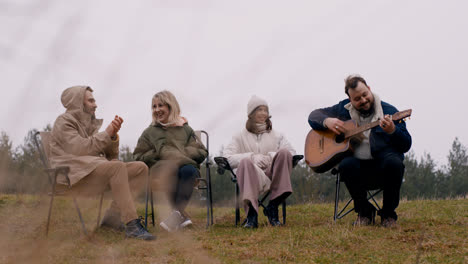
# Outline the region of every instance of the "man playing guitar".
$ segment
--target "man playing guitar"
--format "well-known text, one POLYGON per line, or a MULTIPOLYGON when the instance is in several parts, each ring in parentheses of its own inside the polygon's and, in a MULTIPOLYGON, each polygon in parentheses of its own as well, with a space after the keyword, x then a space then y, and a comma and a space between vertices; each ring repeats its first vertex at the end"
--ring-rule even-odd
POLYGON ((339 164, 339 170, 342 179, 345 183, 354 202, 354 206, 358 216, 355 225, 369 225, 375 222, 376 209, 367 199, 367 192, 368 186, 377 186, 383 189, 383 207, 378 213, 381 217, 381 224, 386 227, 390 227, 396 225, 397 215, 395 211, 399 203, 400 189, 404 173, 403 154, 411 148, 411 137, 403 121, 397 122, 393 120, 391 115, 399 112, 395 107, 381 100, 370 88, 362 77, 353 74, 345 79, 345 92, 349 97, 333 106, 314 110, 309 116, 308 122, 314 130, 324 130, 328 129, 339 135, 347 132, 344 121, 353 120, 359 127, 379 120, 379 125, 369 130, 362 132, 358 142, 352 140, 354 153, 344 158, 339 164))

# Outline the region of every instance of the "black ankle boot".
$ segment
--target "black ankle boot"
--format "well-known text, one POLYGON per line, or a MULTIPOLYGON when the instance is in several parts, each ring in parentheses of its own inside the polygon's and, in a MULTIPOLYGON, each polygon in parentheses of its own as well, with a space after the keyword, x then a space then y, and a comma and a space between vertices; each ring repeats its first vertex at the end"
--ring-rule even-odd
POLYGON ((258 215, 254 208, 251 206, 249 206, 249 211, 247 217, 247 221, 245 225, 242 227, 250 229, 257 228, 258 228, 258 215))
POLYGON ((270 224, 273 226, 280 226, 282 225, 280 221, 279 220, 278 206, 270 203, 263 211, 265 216, 267 216, 270 224))
POLYGON ((126 224, 125 231, 125 236, 129 238, 133 238, 145 240, 153 240, 157 238, 151 234, 145 229, 141 223, 141 219, 134 219, 126 224))

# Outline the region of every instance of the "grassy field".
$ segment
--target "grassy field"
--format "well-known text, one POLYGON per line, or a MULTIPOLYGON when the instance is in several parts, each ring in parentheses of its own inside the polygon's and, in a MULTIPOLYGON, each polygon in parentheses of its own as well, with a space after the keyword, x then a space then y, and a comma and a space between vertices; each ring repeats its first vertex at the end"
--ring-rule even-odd
MULTIPOLYGON (((89 238, 83 235, 71 200, 62 198, 56 200, 48 239, 44 236, 48 201, 47 197, 0 195, 0 263, 468 263, 468 203, 467 199, 449 200, 436 200, 402 201, 398 210, 400 218, 398 227, 388 229, 378 226, 352 227, 351 222, 355 219, 355 215, 348 216, 334 224, 332 218, 333 204, 308 204, 288 207, 287 225, 279 228, 273 228, 267 225, 267 219, 262 214, 259 219, 260 227, 256 230, 246 230, 234 227, 234 210, 230 208, 214 208, 215 225, 209 229, 205 228, 206 221, 204 208, 190 208, 189 212, 192 216, 195 224, 193 228, 169 235, 158 228, 150 228, 150 232, 158 236, 157 240, 152 242, 124 239, 123 234, 108 230, 96 229, 89 238)), ((88 229, 95 230, 98 200, 82 200, 79 203, 83 210, 88 229)), ((139 204, 138 212, 143 215, 143 205, 139 204)))

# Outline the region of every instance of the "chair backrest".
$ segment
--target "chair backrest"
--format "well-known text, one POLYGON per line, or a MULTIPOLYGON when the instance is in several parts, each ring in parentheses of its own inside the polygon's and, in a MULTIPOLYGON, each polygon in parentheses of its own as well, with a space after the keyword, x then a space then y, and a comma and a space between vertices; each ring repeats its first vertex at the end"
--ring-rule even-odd
POLYGON ((209 156, 209 137, 207 132, 203 130, 197 130, 195 131, 194 131, 197 141, 201 144, 207 149, 208 153, 207 160, 209 156), (204 135, 204 137, 203 137, 202 135, 204 135), (204 138, 204 140, 202 139, 204 138))
POLYGON ((49 149, 50 135, 51 137, 50 132, 36 132, 34 136, 34 140, 41 160, 45 169, 49 169, 50 167, 49 158, 48 160, 49 153, 50 147, 49 149))
POLYGON ((44 168, 48 177, 49 183, 51 184, 54 182, 53 175, 50 171, 51 168, 50 163, 48 158, 50 149, 49 144, 51 136, 51 132, 36 132, 34 136, 34 141, 41 160, 44 168))

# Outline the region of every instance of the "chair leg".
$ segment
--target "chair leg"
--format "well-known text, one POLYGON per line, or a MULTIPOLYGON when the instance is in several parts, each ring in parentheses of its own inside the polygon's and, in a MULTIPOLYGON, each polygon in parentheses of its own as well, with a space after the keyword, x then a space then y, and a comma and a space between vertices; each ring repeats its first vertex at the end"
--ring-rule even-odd
POLYGON ((336 181, 335 198, 334 216, 334 220, 336 223, 337 216, 339 215, 337 215, 339 199, 340 183, 340 175, 338 172, 336 175, 336 181))
POLYGON ((237 182, 235 185, 236 196, 235 194, 235 205, 236 209, 235 210, 235 224, 237 227, 240 221, 240 217, 239 202, 239 188, 237 182))
POLYGON ((98 210, 97 224, 96 229, 99 228, 101 214, 102 206, 103 201, 104 193, 102 193, 100 198, 99 211, 98 210))
POLYGON ((47 222, 46 229, 46 237, 48 236, 49 226, 51 215, 52 208, 55 194, 55 193, 53 190, 51 197, 49 206, 47 222))
POLYGON ((354 210, 354 207, 350 209, 344 213, 343 213, 349 205, 353 200, 354 199, 349 199, 347 203, 345 205, 340 211, 337 215, 337 219, 340 219, 344 217, 352 211, 354 210))
POLYGON ((55 195, 56 179, 56 178, 58 174, 56 170, 55 175, 52 184, 52 193, 49 208, 47 221, 46 230, 46 236, 48 236, 49 227, 51 215, 52 208, 55 195))
MULTIPOLYGON (((148 204, 150 196, 150 191, 152 194, 152 189, 150 184, 150 180, 151 176, 149 172, 148 173, 146 185, 145 202, 145 229, 147 229, 148 217, 148 204)), ((152 205, 152 212, 150 213, 154 214, 153 207, 152 205)), ((153 222, 153 227, 154 225, 154 220, 153 222)), ((152 200, 152 195, 151 198, 152 200)))
POLYGON ((286 223, 286 201, 285 199, 282 203, 282 207, 283 219, 283 225, 287 224, 286 223))
POLYGON ((382 189, 380 189, 374 193, 372 194, 369 190, 368 193, 369 197, 368 200, 372 199, 372 201, 373 201, 375 205, 377 210, 381 210, 380 206, 379 205, 375 199, 374 200, 374 196, 375 196, 381 192, 382 192, 382 189))
POLYGON ((207 172, 208 190, 209 201, 210 211, 210 224, 213 225, 213 202, 212 195, 211 182, 211 178, 209 164, 208 162, 207 167, 207 172))
POLYGON ((344 213, 343 213, 347 208, 352 201, 352 199, 349 199, 348 201, 342 209, 338 212, 339 197, 340 187, 340 182, 341 184, 340 177, 340 173, 338 172, 335 174, 337 175, 336 180, 336 185, 335 200, 334 219, 335 223, 337 219, 341 219, 355 209, 353 208, 349 209, 349 210, 344 213))
POLYGON ((88 233, 86 229, 84 221, 82 217, 82 215, 77 202, 75 197, 73 197, 74 204, 76 209, 82 226, 83 232, 84 232, 87 237, 88 235, 88 233))
POLYGON ((153 227, 155 226, 155 222, 154 207, 153 194, 152 189, 150 193, 151 199, 151 209, 152 223, 153 227))
POLYGON ((147 225, 148 211, 148 206, 149 192, 147 187, 145 198, 145 229, 147 229, 147 225))
POLYGON ((210 225, 210 207, 209 194, 209 190, 207 186, 206 191, 206 198, 207 202, 206 200, 207 212, 207 223, 206 227, 207 229, 210 225))

